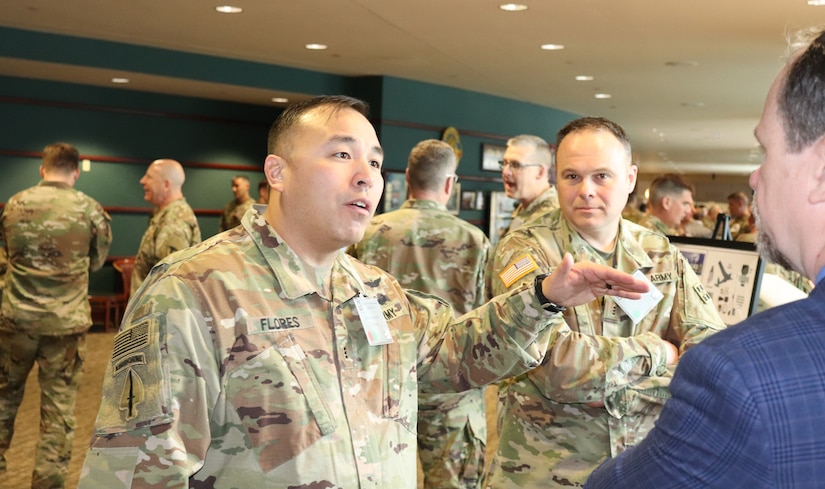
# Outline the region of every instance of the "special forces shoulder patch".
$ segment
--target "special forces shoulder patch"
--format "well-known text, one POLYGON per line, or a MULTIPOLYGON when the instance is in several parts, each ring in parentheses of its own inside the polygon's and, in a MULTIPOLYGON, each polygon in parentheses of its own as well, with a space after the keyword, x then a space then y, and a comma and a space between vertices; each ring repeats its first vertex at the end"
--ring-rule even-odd
POLYGON ((505 287, 509 288, 515 282, 538 268, 536 263, 531 256, 524 254, 519 257, 499 274, 499 277, 502 281, 505 287))
POLYGON ((127 431, 138 426, 152 426, 170 422, 172 418, 168 387, 163 375, 164 363, 158 336, 158 326, 156 317, 139 320, 117 334, 114 340, 109 371, 103 385, 103 398, 96 426, 96 434, 103 435, 127 431))

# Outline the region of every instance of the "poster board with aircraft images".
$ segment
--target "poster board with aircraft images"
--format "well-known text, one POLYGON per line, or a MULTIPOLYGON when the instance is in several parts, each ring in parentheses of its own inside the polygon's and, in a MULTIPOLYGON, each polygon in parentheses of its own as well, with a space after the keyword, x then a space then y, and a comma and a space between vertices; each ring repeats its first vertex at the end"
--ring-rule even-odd
POLYGON ((726 325, 736 324, 755 313, 757 309, 764 265, 753 243, 690 237, 669 236, 670 241, 677 247, 690 264, 708 293, 726 325))

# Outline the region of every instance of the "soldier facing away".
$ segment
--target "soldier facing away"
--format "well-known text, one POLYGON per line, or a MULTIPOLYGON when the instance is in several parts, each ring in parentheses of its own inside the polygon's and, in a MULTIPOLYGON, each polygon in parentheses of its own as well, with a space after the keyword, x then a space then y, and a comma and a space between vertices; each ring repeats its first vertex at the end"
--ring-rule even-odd
POLYGON ((38 378, 41 391, 40 435, 36 447, 32 489, 63 488, 69 465, 75 424, 74 410, 78 385, 82 377, 86 345, 86 333, 92 324, 90 305, 88 299, 89 273, 102 267, 107 257, 112 238, 109 216, 97 201, 73 188, 80 174, 78 150, 70 144, 56 143, 45 147, 40 170, 41 182, 11 197, 0 215, 0 240, 4 240, 8 255, 8 268, 3 278, 5 283, 0 324, 0 473, 6 470, 5 454, 13 436, 15 418, 24 394, 25 382, 32 367, 37 361, 39 371, 38 378))
MULTIPOLYGON (((446 207, 458 178, 456 174, 457 164, 455 152, 446 142, 435 140, 426 140, 417 144, 410 153, 406 175, 410 196, 400 209, 374 217, 362 240, 351 249, 351 254, 366 264, 375 265, 393 275, 402 287, 429 293, 444 299, 452 306, 456 315, 465 314, 485 303, 484 276, 490 250, 490 242, 481 230, 451 214, 446 207)), ((476 388, 460 393, 419 395, 418 426, 418 451, 424 474, 424 487, 474 489, 478 487, 483 475, 487 433, 484 388, 476 388)))

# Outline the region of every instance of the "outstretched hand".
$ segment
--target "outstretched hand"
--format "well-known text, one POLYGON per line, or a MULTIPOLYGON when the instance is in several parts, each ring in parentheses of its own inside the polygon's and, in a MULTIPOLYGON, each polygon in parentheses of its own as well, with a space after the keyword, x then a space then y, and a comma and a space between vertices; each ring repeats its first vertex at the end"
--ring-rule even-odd
POLYGON ((628 274, 606 266, 586 261, 575 263, 570 253, 565 253, 563 260, 556 268, 542 283, 542 290, 545 297, 551 301, 562 306, 571 307, 583 304, 605 295, 609 295, 632 299, 637 299, 648 290, 648 285, 643 281, 637 279, 628 274))

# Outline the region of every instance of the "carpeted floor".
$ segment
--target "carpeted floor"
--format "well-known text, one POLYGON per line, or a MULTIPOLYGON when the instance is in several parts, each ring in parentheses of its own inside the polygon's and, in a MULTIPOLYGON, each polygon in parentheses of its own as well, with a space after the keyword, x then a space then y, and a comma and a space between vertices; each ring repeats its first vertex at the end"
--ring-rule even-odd
MULTIPOLYGON (((111 351, 114 333, 97 332, 95 328, 87 335, 87 353, 84 378, 79 391, 76 410, 77 422, 72 456, 66 488, 71 489, 76 488, 84 457, 88 449, 93 426, 100 402, 102 379, 111 351)), ((15 423, 15 434, 7 455, 8 471, 0 476, 0 489, 29 489, 34 460, 34 448, 39 430, 39 402, 40 391, 37 382, 36 366, 28 377, 25 395, 15 423)), ((488 422, 488 432, 487 461, 491 460, 497 440, 496 432, 495 411, 496 396, 495 387, 490 387, 486 391, 488 422)), ((422 487, 420 474, 418 488, 422 487)))
MULTIPOLYGON (((87 353, 84 370, 84 378, 79 390, 76 409, 77 423, 73 445, 73 452, 66 489, 76 488, 80 471, 89 443, 101 396, 102 377, 109 359, 115 333, 96 332, 94 328, 87 336, 87 353)), ((34 448, 39 432, 39 417, 40 391, 37 381, 37 371, 36 366, 28 377, 24 399, 19 410, 15 424, 15 433, 9 450, 6 454, 8 469, 4 475, 0 475, 0 489, 29 489, 31 485, 31 474, 34 462, 34 448)))

